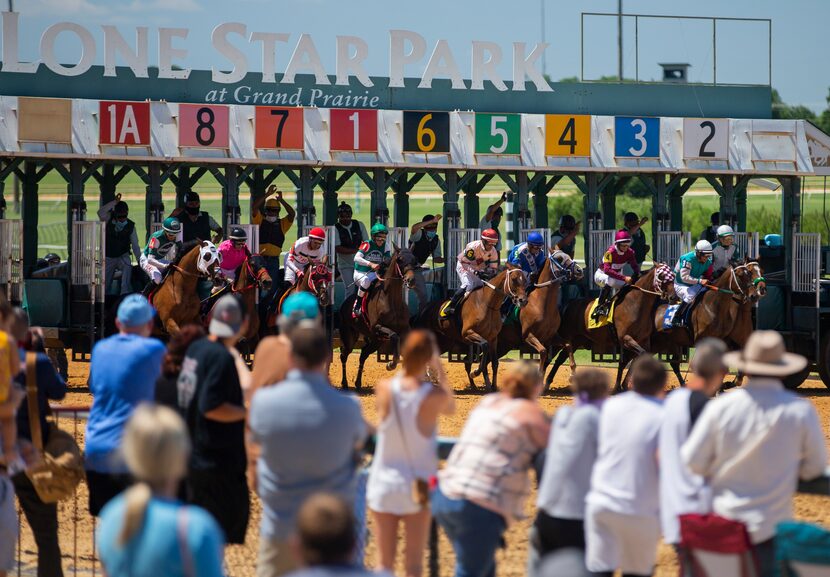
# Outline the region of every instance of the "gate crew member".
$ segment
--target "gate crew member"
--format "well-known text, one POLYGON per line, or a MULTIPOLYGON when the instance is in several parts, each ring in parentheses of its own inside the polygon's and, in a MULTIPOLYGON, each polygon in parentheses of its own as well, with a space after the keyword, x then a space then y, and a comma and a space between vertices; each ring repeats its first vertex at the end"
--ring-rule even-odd
POLYGON ((507 262, 521 268, 525 275, 526 281, 530 283, 530 291, 537 281, 540 273, 545 264, 546 256, 543 249, 544 243, 544 239, 540 233, 534 231, 529 234, 526 242, 515 245, 508 255, 507 262))
POLYGON ((442 255, 441 243, 437 232, 438 224, 442 216, 428 214, 423 217, 421 222, 414 224, 410 229, 409 247, 418 261, 419 266, 415 270, 414 280, 415 284, 415 290, 419 303, 419 310, 423 310, 427 303, 426 286, 422 268, 430 256, 432 256, 433 268, 437 264, 441 264, 445 262, 442 255))
POLYGON ((297 275, 303 271, 306 266, 310 264, 314 266, 322 263, 326 254, 324 244, 326 239, 325 230, 319 227, 315 227, 310 230, 308 236, 302 237, 296 240, 285 258, 285 269, 284 290, 296 284, 297 275))
POLYGON ((713 268, 713 262, 712 258, 713 250, 712 246, 707 240, 699 240, 695 246, 695 250, 685 254, 680 257, 674 269, 675 276, 674 287, 675 293, 683 302, 674 315, 675 324, 681 323, 686 310, 689 306, 712 278, 713 268))
POLYGON ((141 251, 134 222, 128 218, 128 204, 121 200, 121 195, 117 194, 115 199, 101 206, 98 212, 99 219, 105 222, 105 285, 108 291, 116 271, 121 269, 121 296, 132 292, 131 276, 132 264, 130 257, 131 248, 136 261, 140 263, 141 251))
POLYGON ((629 212, 624 215, 624 228, 620 230, 625 230, 631 235, 632 241, 631 247, 635 254, 635 258, 638 265, 642 266, 647 254, 650 250, 650 246, 646 244, 646 238, 642 226, 649 221, 648 217, 639 218, 637 214, 633 212, 629 212))
POLYGON ((173 217, 169 217, 163 221, 162 228, 151 235, 149 241, 140 258, 141 268, 148 274, 155 285, 161 284, 163 274, 171 262, 175 260, 181 251, 182 243, 177 240, 177 235, 182 231, 182 226, 179 220, 173 217))
POLYGON ((734 231, 729 225, 722 225, 717 228, 718 241, 713 244, 713 278, 718 278, 725 270, 728 266, 739 266, 740 260, 736 254, 738 248, 734 243, 734 231))
POLYGON ((211 241, 211 231, 216 232, 213 242, 218 242, 222 235, 223 231, 221 226, 206 212, 200 210, 200 196, 194 191, 188 191, 184 196, 184 207, 179 207, 173 210, 170 216, 179 218, 183 228, 183 243, 197 239, 211 241))
POLYGON ((378 279, 377 272, 383 263, 391 258, 391 252, 387 243, 388 229, 383 223, 375 223, 371 229, 371 241, 363 242, 354 256, 355 269, 354 274, 354 282, 358 286, 357 293, 353 308, 353 317, 359 316, 362 300, 373 282, 378 279))
POLYGON ((218 247, 218 251, 221 255, 220 270, 227 280, 231 282, 235 281, 236 277, 236 269, 242 265, 247 258, 252 255, 246 243, 248 238, 247 233, 242 227, 236 226, 232 226, 228 239, 222 242, 218 247))
POLYGON ((338 221, 335 225, 337 234, 335 241, 336 263, 345 289, 344 298, 348 298, 354 290, 354 276, 355 266, 354 259, 358 249, 369 236, 363 223, 352 219, 353 212, 351 206, 342 201, 337 210, 338 221))
POLYGON ((479 226, 482 231, 487 230, 491 230, 495 232, 498 238, 495 247, 496 252, 500 252, 502 247, 501 237, 498 228, 503 215, 502 204, 507 200, 507 192, 504 192, 501 196, 499 200, 488 207, 484 217, 481 221, 479 226))
POLYGON ((556 248, 567 254, 571 259, 575 258, 575 251, 576 237, 579 232, 579 224, 573 216, 569 214, 565 214, 560 217, 559 222, 559 230, 551 235, 551 245, 556 248))
POLYGON ((717 239, 717 231, 719 224, 720 216, 720 212, 715 212, 710 215, 710 221, 711 225, 702 231, 699 237, 699 240, 706 240, 710 243, 714 243, 717 239))
POLYGON ((637 276, 641 270, 631 247, 632 241, 631 235, 626 230, 619 230, 615 236, 614 244, 607 249, 603 256, 602 263, 595 273, 594 280, 602 289, 599 297, 599 301, 592 315, 595 320, 607 315, 609 311, 609 306, 614 295, 627 284, 632 282, 632 277, 623 275, 623 268, 628 264, 637 276))
POLYGON ((271 291, 263 296, 263 302, 270 302, 276 292, 282 284, 282 278, 280 258, 285 239, 285 234, 293 224, 295 217, 295 209, 284 200, 282 192, 274 185, 270 185, 264 196, 257 198, 254 202, 251 209, 251 223, 259 226, 259 253, 264 259, 265 267, 273 281, 271 291), (280 218, 281 207, 285 208, 286 216, 280 218), (264 202, 264 214, 261 210, 264 202))
POLYGON ((461 281, 461 285, 452 298, 444 313, 447 317, 454 314, 456 308, 465 295, 477 288, 483 286, 482 277, 491 278, 496 274, 499 264, 499 255, 496 249, 499 237, 498 232, 492 229, 486 229, 481 234, 481 238, 468 244, 457 257, 456 271, 461 281))

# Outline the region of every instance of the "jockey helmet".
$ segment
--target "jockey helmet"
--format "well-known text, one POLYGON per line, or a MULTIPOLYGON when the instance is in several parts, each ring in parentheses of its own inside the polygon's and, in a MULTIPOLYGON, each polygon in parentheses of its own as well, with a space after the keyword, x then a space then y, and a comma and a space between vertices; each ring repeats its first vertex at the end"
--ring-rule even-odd
POLYGON ((713 250, 711 243, 706 240, 699 240, 695 246, 695 254, 712 254, 713 250))
POLYGON ((485 241, 498 242, 499 238, 498 232, 492 228, 488 228, 481 232, 481 240, 485 241))
POLYGON ((123 201, 119 201, 114 205, 113 213, 116 218, 127 217, 129 211, 127 203, 123 201))
POLYGON ((717 235, 720 239, 720 237, 730 236, 734 236, 734 230, 730 226, 726 225, 722 225, 717 228, 717 235))
POLYGON ((383 223, 377 223, 372 226, 371 231, 371 236, 373 237, 379 234, 388 234, 388 228, 383 223))
POLYGON ((273 209, 279 210, 280 209, 280 205, 279 201, 275 198, 268 198, 265 204, 265 208, 266 210, 273 209))
POLYGON ((564 228, 570 230, 576 227, 576 221, 574 217, 570 214, 566 214, 561 216, 559 220, 559 228, 564 228))
POLYGON ((61 260, 60 256, 55 253, 48 253, 42 258, 51 266, 56 260, 59 264, 61 260))
POLYGON ((632 237, 626 230, 621 230, 616 232, 614 240, 614 244, 628 243, 629 245, 632 241, 632 237))
POLYGON ((535 231, 528 234, 527 241, 528 245, 540 246, 544 245, 544 239, 541 233, 535 231))
POLYGON ((232 227, 229 235, 229 239, 233 240, 242 241, 247 241, 248 236, 246 231, 241 227, 235 226, 232 227))
POLYGON ((316 227, 311 229, 308 235, 309 238, 324 241, 326 240, 326 234, 324 229, 320 227, 316 227))
POLYGON ((168 233, 174 234, 178 234, 182 229, 181 223, 177 218, 173 217, 168 217, 163 221, 162 226, 163 230, 168 233))

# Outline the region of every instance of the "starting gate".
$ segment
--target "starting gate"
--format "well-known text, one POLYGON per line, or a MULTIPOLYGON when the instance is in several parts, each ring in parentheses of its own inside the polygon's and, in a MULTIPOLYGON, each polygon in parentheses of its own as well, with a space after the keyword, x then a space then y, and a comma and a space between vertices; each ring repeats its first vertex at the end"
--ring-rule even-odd
POLYGON ((680 231, 657 231, 656 248, 654 254, 654 260, 668 264, 670 266, 674 266, 681 256, 691 250, 691 233, 680 231))
POLYGON ((737 256, 742 257, 745 255, 754 260, 759 257, 759 232, 735 232, 735 243, 737 256))
POLYGON ((448 288, 451 293, 460 287, 460 281, 455 267, 456 257, 464 248, 468 244, 476 240, 480 237, 480 229, 475 228, 451 229, 448 232, 448 250, 449 254, 447 270, 448 278, 448 288))
POLYGON ((4 290, 9 301, 16 304, 22 302, 22 248, 23 236, 21 220, 1 219, 0 224, 0 290, 4 290))
MULTIPOLYGON (((326 239, 323 246, 328 259, 327 260, 327 265, 333 277, 336 260, 335 239, 337 234, 335 226, 318 227, 317 225, 306 225, 304 228, 304 235, 307 236, 310 232, 312 228, 324 228, 326 235, 326 239)), ((334 304, 334 281, 329 286, 329 302, 334 304)))
POLYGON ((604 230, 589 230, 589 240, 590 250, 586 260, 586 275, 588 278, 588 287, 594 287, 593 279, 595 272, 599 267, 606 249, 613 244, 614 238, 617 231, 614 229, 608 229, 604 230))
POLYGON ((105 275, 105 222, 97 221, 74 221, 72 225, 70 308, 73 327, 80 329, 87 334, 89 348, 77 350, 73 346, 73 359, 84 358, 84 354, 91 353, 92 346, 97 339, 103 337, 104 331, 105 275))
POLYGON ((259 254, 259 226, 255 224, 238 224, 233 226, 239 227, 246 231, 248 239, 247 245, 252 254, 259 254))
POLYGON ((816 309, 819 305, 821 258, 821 233, 794 233, 792 247, 792 291, 799 293, 816 293, 816 309))
POLYGON ((389 233, 387 242, 401 248, 407 248, 410 234, 410 229, 406 227, 389 227, 389 233))

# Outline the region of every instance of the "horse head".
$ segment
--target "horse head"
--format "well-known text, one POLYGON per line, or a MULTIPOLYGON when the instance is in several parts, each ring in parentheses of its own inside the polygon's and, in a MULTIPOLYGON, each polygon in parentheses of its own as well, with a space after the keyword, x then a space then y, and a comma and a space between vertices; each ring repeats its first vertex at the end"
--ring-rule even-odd
POLYGON ((419 266, 417 259, 412 251, 407 248, 400 248, 393 242, 394 252, 385 264, 387 271, 386 278, 393 279, 402 279, 405 285, 409 289, 414 288, 415 278, 415 272, 419 266))
MULTIPOLYGON (((250 275, 252 281, 255 281, 259 288, 263 291, 267 292, 271 290, 273 281, 265 266, 265 262, 263 257, 259 255, 252 255, 246 260, 246 264, 243 265, 244 270, 250 275)), ((245 283, 247 284, 248 280, 246 279, 245 283)))
POLYGON ((554 280, 557 280, 564 275, 567 281, 581 280, 584 276, 583 270, 577 264, 567 253, 558 249, 552 249, 548 258, 550 262, 549 266, 554 280))
POLYGON ((744 263, 727 270, 723 275, 731 274, 738 289, 738 293, 746 300, 754 304, 762 297, 766 295, 766 283, 763 276, 763 272, 758 262, 745 258, 744 263))
POLYGON ((312 267, 306 273, 308 276, 308 285, 309 289, 316 297, 322 307, 328 306, 329 302, 329 287, 332 280, 332 274, 329 268, 324 264, 319 264, 312 267))
POLYGON ((669 300, 672 291, 675 278, 674 272, 668 264, 660 262, 654 262, 653 273, 652 287, 654 291, 660 293, 662 298, 665 300, 669 300))
POLYGON ((197 260, 196 267, 199 273, 209 278, 213 278, 218 268, 222 261, 222 256, 213 243, 208 241, 202 241, 199 246, 199 255, 197 260))
POLYGON ((508 263, 503 271, 505 275, 503 290, 511 299, 514 304, 520 308, 526 305, 528 300, 526 292, 526 279, 524 273, 521 268, 512 265, 508 263))

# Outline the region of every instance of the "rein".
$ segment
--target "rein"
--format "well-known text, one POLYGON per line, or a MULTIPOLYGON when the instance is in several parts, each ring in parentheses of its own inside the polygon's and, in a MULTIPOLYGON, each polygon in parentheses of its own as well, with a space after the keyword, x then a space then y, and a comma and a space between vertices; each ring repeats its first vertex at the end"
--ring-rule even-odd
POLYGON ((253 288, 255 288, 259 285, 260 281, 260 277, 265 270, 265 269, 260 270, 260 275, 255 274, 250 264, 250 259, 246 257, 245 264, 244 262, 248 275, 248 277, 253 278, 252 282, 239 289, 235 288, 235 282, 231 287, 231 291, 234 293, 241 293, 246 292, 253 288))
MULTIPOLYGON (((510 278, 511 274, 516 273, 523 273, 521 269, 506 269, 505 271, 504 288, 500 291, 508 295, 514 299, 518 297, 513 291, 510 285, 510 278)), ((497 287, 488 281, 482 279, 482 283, 486 286, 497 292, 500 290, 497 287)))
POLYGON ((201 278, 204 276, 200 273, 194 273, 187 271, 183 269, 179 266, 171 263, 170 267, 182 274, 186 276, 188 276, 197 278, 201 278))
POLYGON ((573 269, 576 263, 572 261, 570 267, 566 267, 550 256, 547 260, 550 262, 549 266, 553 278, 542 283, 535 283, 534 287, 538 289, 550 286, 554 284, 563 282, 569 277, 573 277, 573 269), (554 265, 562 272, 558 275, 556 270, 554 271, 554 265))

